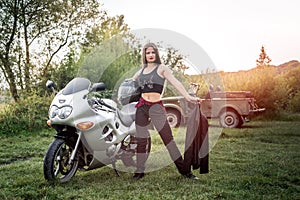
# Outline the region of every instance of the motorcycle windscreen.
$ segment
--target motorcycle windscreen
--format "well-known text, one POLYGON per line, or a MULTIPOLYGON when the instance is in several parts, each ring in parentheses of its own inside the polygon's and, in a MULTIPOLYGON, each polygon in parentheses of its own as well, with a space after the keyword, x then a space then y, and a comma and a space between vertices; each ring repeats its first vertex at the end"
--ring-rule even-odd
POLYGON ((73 80, 69 82, 63 90, 62 92, 64 95, 68 95, 71 94, 76 93, 83 90, 89 89, 91 83, 88 79, 84 78, 74 78, 73 80))

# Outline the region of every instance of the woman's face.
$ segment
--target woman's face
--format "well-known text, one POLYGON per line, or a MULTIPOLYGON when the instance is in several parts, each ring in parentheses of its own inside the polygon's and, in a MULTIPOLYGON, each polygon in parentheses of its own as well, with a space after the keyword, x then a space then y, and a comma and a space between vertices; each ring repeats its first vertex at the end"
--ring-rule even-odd
POLYGON ((156 60, 156 53, 153 47, 148 47, 145 52, 146 58, 147 63, 154 63, 156 60))

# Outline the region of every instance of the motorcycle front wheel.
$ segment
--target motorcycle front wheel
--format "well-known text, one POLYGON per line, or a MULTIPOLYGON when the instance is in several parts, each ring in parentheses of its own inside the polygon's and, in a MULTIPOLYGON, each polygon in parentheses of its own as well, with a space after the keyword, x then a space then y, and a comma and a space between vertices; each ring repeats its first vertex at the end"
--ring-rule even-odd
POLYGON ((75 174, 77 170, 78 166, 78 154, 76 154, 74 161, 70 162, 71 156, 73 149, 72 145, 67 144, 65 140, 64 139, 56 138, 50 145, 48 149, 44 158, 44 176, 46 180, 51 181, 59 180, 61 182, 66 182, 70 180, 75 174))

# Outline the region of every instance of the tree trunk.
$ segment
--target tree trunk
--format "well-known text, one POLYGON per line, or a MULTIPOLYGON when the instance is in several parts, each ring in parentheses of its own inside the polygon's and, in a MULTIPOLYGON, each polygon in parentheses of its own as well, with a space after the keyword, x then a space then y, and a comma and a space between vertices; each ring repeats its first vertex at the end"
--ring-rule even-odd
POLYGON ((2 61, 6 74, 4 74, 6 80, 9 85, 10 92, 14 100, 17 102, 19 98, 18 92, 15 80, 15 77, 13 72, 10 67, 8 59, 6 58, 7 59, 2 59, 2 61))

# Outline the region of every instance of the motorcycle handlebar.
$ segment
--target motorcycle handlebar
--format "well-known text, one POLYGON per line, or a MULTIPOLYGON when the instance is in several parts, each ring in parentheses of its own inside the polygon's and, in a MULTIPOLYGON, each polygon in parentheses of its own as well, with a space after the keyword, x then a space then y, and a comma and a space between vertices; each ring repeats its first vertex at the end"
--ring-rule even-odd
POLYGON ((99 103, 108 108, 112 110, 116 111, 116 108, 113 107, 107 104, 101 99, 100 98, 99 103))
POLYGON ((117 109, 113 107, 108 104, 107 104, 102 100, 101 95, 100 95, 96 93, 94 93, 94 97, 95 96, 97 100, 96 101, 100 104, 114 111, 118 110, 117 109))

